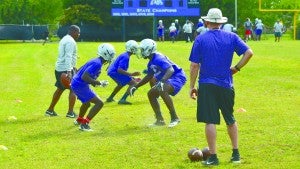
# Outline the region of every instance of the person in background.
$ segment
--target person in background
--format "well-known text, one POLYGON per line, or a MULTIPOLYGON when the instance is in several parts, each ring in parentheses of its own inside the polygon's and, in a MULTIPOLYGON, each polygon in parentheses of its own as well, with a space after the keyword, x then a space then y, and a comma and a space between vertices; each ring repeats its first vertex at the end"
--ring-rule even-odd
POLYGON ((162 20, 159 20, 157 28, 157 32, 158 40, 162 42, 164 42, 164 30, 165 32, 163 22, 162 20))
POLYGON ((176 23, 172 23, 170 27, 169 28, 169 35, 171 39, 172 43, 176 42, 175 41, 176 36, 177 32, 177 30, 175 24, 176 23))
POLYGON ((258 23, 254 26, 256 27, 255 30, 256 37, 256 41, 260 41, 261 40, 261 36, 264 28, 264 23, 263 25, 262 20, 259 19, 257 22, 258 23))
POLYGON ((181 30, 181 25, 179 24, 179 20, 177 19, 175 19, 175 25, 177 33, 176 31, 176 36, 177 38, 180 34, 181 30))
MULTIPOLYGON (((66 35, 60 40, 59 45, 59 53, 56 64, 55 69, 55 73, 56 81, 55 83, 56 89, 53 95, 52 100, 50 105, 45 113, 46 116, 55 116, 59 115, 54 111, 54 109, 62 94, 65 90, 66 89, 62 84, 60 80, 60 78, 63 73, 67 73, 69 79, 72 79, 77 70, 76 68, 77 56, 77 45, 75 40, 79 38, 80 34, 80 28, 76 25, 71 25, 68 30, 68 34, 66 35)), ((72 90, 73 89, 70 89, 69 96, 69 104, 68 111, 66 115, 66 117, 72 118, 76 118, 77 116, 73 111, 76 100, 76 96, 72 90)))
POLYGON ((253 25, 251 21, 250 22, 250 18, 247 18, 245 23, 244 21, 245 35, 245 39, 244 37, 245 41, 246 42, 251 39, 252 35, 252 27, 253 25))
POLYGON ((174 63, 166 56, 158 52, 157 51, 157 47, 156 42, 151 39, 145 39, 140 42, 140 48, 141 54, 144 59, 149 59, 147 66, 148 73, 140 82, 130 89, 131 96, 139 88, 149 82, 155 76, 156 83, 148 92, 148 98, 152 108, 155 114, 156 120, 151 126, 162 126, 166 125, 161 111, 158 99, 160 96, 168 108, 171 118, 170 124, 167 126, 171 128, 174 127, 180 123, 180 120, 175 110, 173 101, 171 97, 176 95, 181 89, 186 82, 186 77, 183 69, 174 63))
POLYGON ((183 29, 185 36, 186 43, 187 42, 193 42, 192 31, 193 33, 193 28, 194 24, 189 20, 188 19, 184 25, 183 24, 183 29))
POLYGON ((274 29, 275 42, 279 42, 281 38, 283 30, 283 24, 279 21, 281 20, 277 20, 274 25, 273 27, 274 29))
POLYGON ((198 23, 197 28, 194 34, 195 38, 197 38, 195 37, 206 32, 207 29, 201 18, 200 18, 198 23))
POLYGON ((130 40, 126 42, 125 46, 126 52, 125 52, 118 56, 116 60, 109 66, 107 74, 117 83, 117 85, 114 89, 110 96, 107 98, 106 102, 112 102, 114 101, 114 97, 125 85, 129 85, 128 88, 122 97, 119 101, 118 104, 133 104, 125 100, 129 95, 129 89, 137 83, 134 77, 134 76, 138 76, 142 73, 138 72, 128 72, 130 58, 133 54, 137 54, 138 48, 138 43, 134 40, 130 40))
POLYGON ((220 111, 227 126, 227 131, 231 142, 232 150, 231 163, 240 163, 240 155, 238 147, 238 129, 236 120, 233 114, 234 110, 233 110, 235 94, 233 84, 233 75, 241 70, 248 62, 254 53, 237 34, 230 32, 220 30, 221 24, 227 23, 227 18, 222 16, 221 10, 217 8, 212 8, 208 11, 207 16, 202 17, 209 30, 204 34, 196 37, 189 57, 190 63, 190 96, 193 100, 197 98, 197 122, 205 123, 205 133, 207 142, 211 156, 206 161, 202 161, 204 166, 218 165, 219 161, 217 156, 216 137, 217 136, 216 125, 220 125, 220 111), (239 61, 235 66, 231 66, 234 54, 243 55, 239 61), (198 76, 199 76, 198 85, 198 89, 196 89, 195 84, 198 76))
POLYGON ((46 45, 45 44, 49 39, 49 31, 47 30, 45 30, 44 35, 44 40, 42 45, 46 45))
POLYGON ((111 62, 115 55, 115 49, 111 44, 107 43, 99 44, 98 51, 98 57, 92 59, 85 63, 78 71, 73 78, 71 82, 71 87, 73 91, 74 91, 78 98, 82 102, 79 113, 78 118, 74 122, 75 125, 80 125, 79 129, 83 131, 94 131, 90 128, 89 124, 91 121, 98 113, 102 108, 104 104, 102 100, 97 95, 90 87, 91 84, 93 87, 100 86, 104 87, 108 85, 108 81, 101 81, 97 80, 97 79, 101 73, 101 70, 103 65, 111 62), (92 102, 94 104, 92 108, 90 108, 89 112, 86 116, 87 111, 91 105, 92 102))
POLYGON ((229 32, 233 32, 234 30, 234 26, 232 24, 228 23, 224 24, 221 28, 223 30, 229 32))

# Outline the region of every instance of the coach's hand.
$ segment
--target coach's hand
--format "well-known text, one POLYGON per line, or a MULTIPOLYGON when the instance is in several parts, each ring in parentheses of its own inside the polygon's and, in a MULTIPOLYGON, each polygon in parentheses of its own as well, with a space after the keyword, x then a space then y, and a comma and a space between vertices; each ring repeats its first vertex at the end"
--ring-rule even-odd
POLYGON ((191 90, 190 88, 190 98, 194 99, 195 100, 196 100, 198 93, 197 89, 196 88, 192 88, 191 90))

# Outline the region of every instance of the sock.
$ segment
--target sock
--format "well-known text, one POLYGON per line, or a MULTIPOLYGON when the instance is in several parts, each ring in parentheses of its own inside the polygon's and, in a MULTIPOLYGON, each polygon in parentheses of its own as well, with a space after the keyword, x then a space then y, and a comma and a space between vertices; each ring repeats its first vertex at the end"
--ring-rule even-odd
POLYGON ((239 154, 239 150, 237 149, 232 149, 233 154, 239 154))
POLYGON ((91 119, 87 117, 86 117, 85 121, 86 123, 90 123, 91 119))
POLYGON ((129 95, 130 94, 126 93, 122 96, 121 100, 126 101, 126 100, 129 95))
POLYGON ((79 116, 78 116, 77 120, 80 124, 81 123, 84 121, 84 118, 79 116))

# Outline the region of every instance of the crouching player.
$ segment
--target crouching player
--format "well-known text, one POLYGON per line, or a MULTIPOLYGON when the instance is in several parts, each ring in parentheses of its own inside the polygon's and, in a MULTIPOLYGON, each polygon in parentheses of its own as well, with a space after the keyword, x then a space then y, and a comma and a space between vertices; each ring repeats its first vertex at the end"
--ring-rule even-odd
POLYGON ((108 70, 108 74, 117 84, 113 91, 106 101, 107 102, 112 102, 114 101, 114 97, 125 85, 129 85, 128 89, 127 90, 119 101, 118 104, 123 104, 130 105, 131 103, 127 101, 126 100, 129 95, 129 89, 137 83, 135 79, 134 80, 134 76, 139 76, 141 72, 128 72, 130 57, 132 55, 137 53, 139 47, 137 42, 133 40, 130 40, 125 43, 126 52, 125 52, 118 56, 116 60, 109 66, 108 70))
POLYGON ((158 101, 158 97, 162 98, 168 109, 171 117, 171 121, 168 127, 173 127, 177 125, 180 121, 179 117, 177 116, 171 96, 175 96, 181 89, 186 82, 186 77, 183 70, 179 66, 175 64, 167 57, 162 54, 157 52, 156 42, 151 39, 143 39, 140 44, 140 48, 141 56, 145 59, 149 59, 147 67, 147 74, 140 82, 130 89, 131 96, 137 89, 145 84, 155 77, 156 83, 148 92, 148 98, 155 114, 156 120, 151 126, 164 126, 165 122, 161 112, 160 105, 158 101))
POLYGON ((90 122, 96 114, 100 111, 103 106, 103 102, 90 87, 90 85, 94 86, 101 86, 105 87, 108 83, 107 81, 101 81, 97 80, 98 76, 100 75, 102 66, 107 63, 111 62, 111 61, 115 55, 115 49, 111 44, 105 43, 98 46, 98 55, 99 57, 91 59, 80 68, 77 73, 73 78, 71 83, 71 87, 74 92, 82 103, 80 109, 78 118, 74 121, 75 125, 80 124, 79 129, 83 131, 92 131, 89 125, 90 122), (94 105, 89 111, 89 112, 85 118, 85 115, 92 102, 94 105))

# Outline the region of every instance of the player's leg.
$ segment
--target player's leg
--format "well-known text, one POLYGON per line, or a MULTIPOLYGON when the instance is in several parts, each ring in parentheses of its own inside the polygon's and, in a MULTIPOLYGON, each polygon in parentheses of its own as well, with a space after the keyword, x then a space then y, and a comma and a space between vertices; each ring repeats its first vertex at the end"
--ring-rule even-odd
POLYGON ((171 84, 165 83, 163 87, 163 91, 160 91, 159 93, 161 97, 166 105, 169 111, 171 117, 171 121, 169 127, 173 127, 177 125, 180 121, 175 110, 174 104, 172 99, 170 95, 172 94, 174 90, 173 86, 169 85, 171 84))
POLYGON ((76 118, 77 116, 74 112, 74 108, 76 100, 76 96, 74 92, 71 90, 70 89, 69 96, 69 105, 68 112, 66 116, 67 117, 72 118, 76 118))
POLYGON ((158 103, 159 91, 157 89, 153 88, 151 88, 148 93, 148 98, 151 106, 155 114, 156 120, 156 122, 152 125, 159 126, 165 125, 164 118, 163 119, 162 115, 159 102, 158 103))
POLYGON ((114 89, 110 96, 107 98, 106 102, 112 102, 115 100, 113 99, 116 94, 123 88, 123 86, 118 84, 114 89))
POLYGON ((120 104, 124 104, 131 105, 132 103, 127 101, 126 98, 127 100, 127 98, 130 94, 130 89, 138 83, 133 79, 131 79, 128 83, 128 87, 126 91, 123 95, 119 102, 117 103, 120 104))
POLYGON ((54 110, 54 108, 59 100, 64 90, 62 90, 58 88, 57 88, 55 92, 53 94, 52 99, 50 105, 47 110, 45 114, 47 116, 57 116, 57 114, 54 110))

